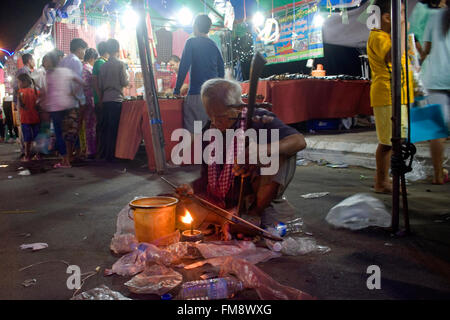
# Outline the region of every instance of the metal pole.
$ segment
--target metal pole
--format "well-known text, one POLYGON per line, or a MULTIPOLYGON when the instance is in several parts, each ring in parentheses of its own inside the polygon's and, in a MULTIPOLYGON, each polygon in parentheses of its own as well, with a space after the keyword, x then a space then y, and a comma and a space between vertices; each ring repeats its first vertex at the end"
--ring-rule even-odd
MULTIPOLYGON (((392 45, 391 49, 392 65, 392 80, 391 84, 392 98, 392 146, 393 158, 400 159, 402 155, 401 148, 401 74, 401 58, 402 54, 401 49, 401 0, 391 0, 391 29, 392 45)), ((392 172, 393 176, 392 212, 392 230, 395 234, 399 229, 400 191, 400 174, 399 170, 393 168, 392 172)), ((396 162, 391 160, 391 169, 392 167, 392 163, 396 162)))
POLYGON ((141 67, 144 81, 145 95, 150 121, 153 148, 156 167, 158 174, 162 174, 166 169, 166 163, 164 146, 165 146, 164 138, 162 128, 162 123, 157 93, 152 66, 152 61, 147 27, 146 22, 146 12, 144 8, 144 0, 133 0, 133 6, 140 19, 136 29, 137 40, 139 51, 139 55, 141 63, 141 67))

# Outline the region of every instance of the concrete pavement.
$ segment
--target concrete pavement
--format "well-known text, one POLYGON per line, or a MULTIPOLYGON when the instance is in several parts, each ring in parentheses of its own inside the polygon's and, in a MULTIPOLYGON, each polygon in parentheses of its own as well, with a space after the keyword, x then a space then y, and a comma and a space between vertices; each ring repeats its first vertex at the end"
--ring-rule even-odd
MULTIPOLYGON (((285 194, 296 215, 303 218, 306 231, 311 232, 319 244, 329 246, 332 250, 326 254, 312 254, 296 257, 285 256, 257 265, 280 283, 297 288, 321 299, 450 299, 450 201, 449 197, 450 185, 435 186, 424 181, 411 183, 408 187, 413 235, 401 238, 393 237, 384 230, 375 228, 355 232, 332 228, 324 219, 330 208, 349 196, 359 192, 367 192, 383 201, 390 211, 390 196, 371 193, 373 170, 355 167, 336 169, 312 165, 297 168, 296 176, 285 194), (371 265, 378 265, 381 269, 381 290, 368 290, 366 283, 368 276, 367 267, 371 265), (329 196, 317 199, 302 199, 301 194, 329 191, 329 196)), ((0 169, 0 211, 18 211, 14 213, 0 213, 0 279, 0 299, 69 299, 74 292, 66 288, 67 275, 65 262, 80 266, 83 273, 92 271, 97 267, 110 268, 117 259, 108 249, 115 229, 117 212, 135 196, 156 194, 171 191, 169 187, 159 180, 158 176, 147 171, 144 158, 111 164, 99 163, 85 163, 70 169, 52 169, 50 160, 28 165, 31 176, 18 176, 18 168, 24 165, 17 161, 16 146, 0 144, 0 163, 9 166, 0 169), (50 247, 36 252, 23 251, 18 248, 22 243, 46 242, 50 247), (37 279, 36 285, 25 288, 22 284, 25 279, 37 279), (24 267, 41 262, 45 263, 20 271, 24 267)), ((124 284, 129 278, 116 276, 106 277, 101 272, 85 281, 82 291, 104 284, 134 299, 160 299, 156 296, 138 296, 129 293, 124 284)), ((172 181, 185 182, 193 179, 199 174, 196 167, 172 168, 167 175, 172 181)), ((252 289, 238 294, 237 299, 256 299, 257 295, 252 289)), ((200 275, 196 273, 183 273, 184 280, 192 280, 200 275)))

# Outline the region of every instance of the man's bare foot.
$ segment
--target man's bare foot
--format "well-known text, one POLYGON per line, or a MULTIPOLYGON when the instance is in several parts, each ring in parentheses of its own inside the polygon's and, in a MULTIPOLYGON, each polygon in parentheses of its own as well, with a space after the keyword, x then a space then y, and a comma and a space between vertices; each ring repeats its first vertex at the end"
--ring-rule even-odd
POLYGON ((443 172, 441 176, 437 178, 433 178, 432 184, 437 185, 442 185, 449 182, 448 170, 444 169, 443 168, 443 172))
POLYGON ((385 184, 383 185, 377 186, 376 184, 374 187, 374 191, 375 193, 386 194, 392 194, 392 184, 385 184))

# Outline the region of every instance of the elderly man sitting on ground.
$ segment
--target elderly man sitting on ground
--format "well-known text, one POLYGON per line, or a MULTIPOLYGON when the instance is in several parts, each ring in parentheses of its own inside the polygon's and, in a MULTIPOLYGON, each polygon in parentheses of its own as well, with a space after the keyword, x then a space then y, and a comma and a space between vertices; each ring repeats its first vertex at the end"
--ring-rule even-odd
MULTIPOLYGON (((181 195, 192 193, 202 196, 219 206, 238 215, 237 208, 241 191, 241 177, 245 176, 243 191, 246 216, 258 217, 262 228, 273 222, 268 218, 273 215, 272 201, 280 197, 294 176, 296 165, 296 153, 305 148, 306 144, 304 136, 293 128, 286 125, 271 112, 262 108, 255 108, 250 127, 246 128, 247 107, 241 98, 241 86, 238 82, 222 79, 211 79, 203 84, 201 91, 202 101, 210 120, 203 129, 203 140, 202 151, 214 149, 211 153, 210 161, 203 161, 200 178, 189 185, 183 185, 176 190, 181 195), (246 136, 251 136, 250 131, 254 133, 252 141, 246 145, 242 143, 242 136, 239 144, 228 141, 231 129, 238 136, 244 132, 246 136), (211 139, 205 139, 208 129, 216 129, 208 135, 215 137, 211 139), (220 139, 222 143, 215 141, 220 139)), ((197 207, 188 210, 196 216, 197 224, 205 222, 217 222, 217 216, 200 212, 201 208, 197 207)), ((230 238, 228 230, 223 232, 226 240, 230 238)), ((185 203, 185 207, 189 208, 192 203, 185 203)))

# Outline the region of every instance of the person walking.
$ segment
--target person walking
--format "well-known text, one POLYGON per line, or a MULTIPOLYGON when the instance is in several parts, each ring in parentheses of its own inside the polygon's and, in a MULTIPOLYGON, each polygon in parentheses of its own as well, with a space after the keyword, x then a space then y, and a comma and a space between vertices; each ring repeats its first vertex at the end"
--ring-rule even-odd
POLYGON ((109 39, 107 42, 107 51, 109 54, 109 60, 101 66, 98 80, 100 96, 99 99, 102 103, 102 115, 105 127, 105 129, 102 133, 102 141, 101 143, 104 149, 103 156, 106 161, 113 161, 115 158, 115 151, 117 136, 119 126, 122 104, 123 100, 124 100, 123 89, 129 85, 128 76, 126 70, 126 65, 118 59, 120 51, 120 45, 118 41, 114 39, 109 39))
POLYGON ((224 77, 224 62, 220 51, 214 41, 209 38, 208 36, 212 23, 210 18, 205 13, 197 16, 194 22, 194 37, 187 40, 185 47, 182 54, 176 85, 173 94, 179 96, 186 76, 190 69, 189 91, 185 99, 183 109, 184 127, 192 133, 194 133, 194 121, 202 121, 204 126, 209 119, 203 106, 200 94, 201 87, 203 83, 210 79, 224 77))
MULTIPOLYGON (((59 64, 59 67, 64 68, 70 69, 79 79, 82 79, 83 65, 82 61, 84 58, 86 49, 88 48, 88 44, 84 40, 80 38, 74 38, 70 43, 70 51, 71 53, 62 59, 59 64)), ((80 158, 81 152, 81 143, 79 138, 80 124, 80 119, 82 119, 86 108, 86 97, 85 97, 82 85, 75 84, 73 92, 75 97, 74 104, 71 109, 71 115, 78 123, 77 127, 78 133, 73 146, 74 150, 68 150, 68 152, 76 151, 76 158, 80 158)), ((68 156, 75 157, 71 152, 68 156)), ((59 59, 58 55, 55 56, 59 59)))
POLYGON ((99 87, 98 78, 100 71, 101 66, 109 59, 109 54, 107 51, 107 45, 106 41, 102 41, 97 45, 98 52, 100 56, 96 61, 93 66, 92 75, 93 95, 95 108, 96 120, 96 137, 97 157, 102 158, 104 154, 104 148, 102 144, 103 140, 104 140, 103 136, 106 129, 105 125, 105 121, 103 120, 102 107, 102 103, 100 100, 100 92, 99 87))
POLYGON ((47 91, 45 94, 45 102, 43 107, 45 111, 49 112, 54 126, 56 141, 56 147, 62 159, 62 160, 54 165, 54 168, 71 168, 71 164, 74 145, 78 137, 78 103, 77 96, 75 92, 76 88, 83 85, 83 80, 70 69, 66 68, 58 67, 58 57, 53 53, 49 53, 49 62, 46 66, 46 75, 47 91))
POLYGON ((93 66, 98 57, 97 51, 93 48, 86 49, 84 60, 83 69, 83 78, 84 84, 83 88, 86 99, 86 108, 83 115, 83 118, 81 118, 81 124, 84 128, 86 144, 86 152, 87 158, 91 160, 95 159, 96 151, 96 119, 94 102, 93 91, 93 83, 92 74, 93 66))
MULTIPOLYGON (((423 53, 423 64, 421 72, 421 76, 425 87, 428 91, 428 102, 431 104, 437 104, 441 105, 445 121, 449 125, 450 113, 450 62, 450 0, 446 0, 446 8, 437 10, 432 19, 429 19, 423 37, 424 46, 423 53)), ((449 182, 448 171, 443 168, 445 144, 447 137, 430 141, 430 150, 433 164, 434 172, 433 184, 443 184, 449 182)))

